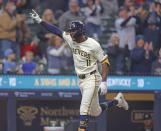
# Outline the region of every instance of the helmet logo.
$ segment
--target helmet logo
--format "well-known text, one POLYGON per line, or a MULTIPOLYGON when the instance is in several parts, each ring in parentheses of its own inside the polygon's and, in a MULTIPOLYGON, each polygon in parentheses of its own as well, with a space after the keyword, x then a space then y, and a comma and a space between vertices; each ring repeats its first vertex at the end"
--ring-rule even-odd
POLYGON ((74 23, 72 24, 73 28, 75 28, 75 24, 74 23))
POLYGON ((70 29, 72 26, 72 24, 69 24, 70 29))

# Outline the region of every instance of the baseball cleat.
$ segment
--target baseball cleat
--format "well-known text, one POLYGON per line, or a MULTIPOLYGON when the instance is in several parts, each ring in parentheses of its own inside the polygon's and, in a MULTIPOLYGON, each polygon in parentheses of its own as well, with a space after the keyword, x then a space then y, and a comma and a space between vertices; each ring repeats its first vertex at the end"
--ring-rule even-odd
POLYGON ((126 110, 130 109, 129 108, 128 104, 123 95, 120 91, 114 99, 118 101, 118 104, 115 106, 122 107, 126 110))

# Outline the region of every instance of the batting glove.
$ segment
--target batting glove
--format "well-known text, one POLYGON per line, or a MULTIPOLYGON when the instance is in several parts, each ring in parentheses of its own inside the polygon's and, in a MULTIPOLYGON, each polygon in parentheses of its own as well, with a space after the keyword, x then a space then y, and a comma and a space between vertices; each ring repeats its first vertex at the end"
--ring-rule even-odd
POLYGON ((102 81, 99 87, 100 95, 106 95, 107 91, 107 85, 106 81, 102 81))
POLYGON ((32 12, 30 14, 31 18, 37 22, 37 23, 41 23, 42 21, 42 20, 39 16, 36 11, 32 9, 32 12))

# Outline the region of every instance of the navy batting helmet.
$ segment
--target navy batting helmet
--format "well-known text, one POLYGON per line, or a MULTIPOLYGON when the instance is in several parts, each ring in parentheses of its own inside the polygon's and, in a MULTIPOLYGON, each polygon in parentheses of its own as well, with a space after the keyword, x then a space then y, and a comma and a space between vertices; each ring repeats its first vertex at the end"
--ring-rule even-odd
POLYGON ((70 25, 69 26, 69 31, 76 30, 77 30, 77 31, 73 37, 76 39, 82 35, 86 34, 85 33, 85 24, 84 26, 83 22, 79 21, 72 21, 70 25))

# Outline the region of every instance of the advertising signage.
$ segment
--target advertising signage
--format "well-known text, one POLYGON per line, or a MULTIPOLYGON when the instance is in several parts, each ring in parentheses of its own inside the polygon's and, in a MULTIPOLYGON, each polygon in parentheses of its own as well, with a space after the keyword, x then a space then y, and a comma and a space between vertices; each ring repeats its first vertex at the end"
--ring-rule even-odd
MULTIPOLYGON (((47 89, 54 90, 79 90, 78 81, 78 80, 77 76, 56 76, 48 75, 50 76, 44 75, 3 75, 1 76, 0 77, 0 90, 3 89, 28 89, 37 90, 35 89, 42 90, 49 90, 47 89)), ((107 79, 108 90, 114 91, 117 90, 138 91, 148 91, 161 90, 161 77, 157 76, 109 76, 107 79)))

